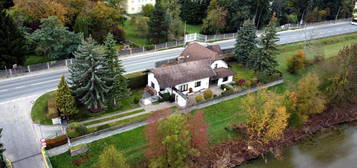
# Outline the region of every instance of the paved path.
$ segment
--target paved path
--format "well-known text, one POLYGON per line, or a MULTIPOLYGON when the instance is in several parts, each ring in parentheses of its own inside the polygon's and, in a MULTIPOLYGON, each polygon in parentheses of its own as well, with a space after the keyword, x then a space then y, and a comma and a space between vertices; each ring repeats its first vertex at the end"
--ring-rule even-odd
POLYGON ((1 139, 6 149, 5 155, 11 160, 13 161, 15 168, 42 168, 43 166, 42 156, 40 154, 40 139, 45 137, 54 136, 61 133, 61 128, 57 126, 44 126, 33 123, 31 119, 30 112, 33 101, 39 96, 33 96, 18 100, 9 102, 5 104, 0 104, 0 128, 3 128, 2 138, 1 139))
POLYGON ((91 122, 105 119, 113 117, 120 115, 129 113, 140 110, 142 110, 144 109, 140 107, 138 108, 137 108, 125 111, 120 112, 113 114, 107 115, 100 117, 98 117, 96 118, 83 121, 79 122, 82 124, 85 124, 91 122))

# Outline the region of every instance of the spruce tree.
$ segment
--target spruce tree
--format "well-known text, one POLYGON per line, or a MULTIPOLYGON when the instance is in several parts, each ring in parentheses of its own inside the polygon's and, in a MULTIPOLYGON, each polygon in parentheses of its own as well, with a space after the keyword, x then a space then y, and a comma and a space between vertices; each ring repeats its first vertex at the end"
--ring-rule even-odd
POLYGON ((13 20, 8 16, 4 10, 0 10, 0 64, 0 69, 11 68, 13 64, 23 64, 25 57, 26 50, 25 45, 25 39, 23 35, 18 29, 15 24, 13 20))
MULTIPOLYGON (((4 151, 5 153, 5 147, 4 149, 3 144, 0 143, 0 168, 5 167, 5 160, 3 154, 4 151)), ((2 128, 0 128, 0 140, 1 138, 2 134, 1 136, 2 132, 2 128)))
POLYGON ((118 58, 118 53, 116 49, 115 48, 116 41, 114 39, 113 35, 109 33, 106 38, 104 42, 105 53, 106 55, 106 59, 111 70, 110 74, 112 79, 110 86, 111 86, 111 89, 108 96, 111 99, 112 105, 117 105, 117 100, 120 99, 127 97, 129 94, 128 84, 127 79, 122 75, 125 71, 121 65, 121 61, 118 58))
POLYGON ((275 20, 274 16, 269 25, 265 30, 264 34, 261 36, 260 45, 259 51, 254 54, 251 61, 253 62, 251 64, 253 69, 261 72, 272 73, 275 71, 275 68, 278 64, 275 58, 275 55, 278 49, 277 48, 276 42, 278 42, 279 38, 277 37, 277 33, 275 25, 275 20))
POLYGON ((0 0, 0 10, 12 8, 10 7, 14 6, 14 4, 13 0, 0 0))
POLYGON ((155 5, 155 7, 151 17, 148 23, 149 29, 149 35, 150 43, 155 44, 166 42, 168 38, 168 33, 169 25, 167 19, 166 13, 159 0, 155 5))
POLYGON ((60 112, 61 112, 66 116, 71 116, 77 113, 78 113, 78 108, 77 110, 75 99, 72 95, 72 93, 65 79, 64 75, 62 75, 61 78, 56 94, 56 105, 60 112))
POLYGON ((245 21, 243 25, 237 33, 236 44, 235 43, 234 55, 237 61, 242 64, 248 67, 249 67, 250 60, 252 56, 257 48, 257 43, 256 28, 254 24, 251 20, 247 20, 249 21, 245 21))
POLYGON ((87 41, 83 41, 74 54, 75 56, 74 62, 69 68, 70 76, 69 81, 72 87, 73 92, 77 97, 79 101, 92 111, 96 112, 104 110, 107 106, 108 99, 107 95, 111 88, 108 84, 113 80, 110 77, 110 69, 104 53, 102 53, 101 48, 97 46, 95 41, 90 37, 87 41))

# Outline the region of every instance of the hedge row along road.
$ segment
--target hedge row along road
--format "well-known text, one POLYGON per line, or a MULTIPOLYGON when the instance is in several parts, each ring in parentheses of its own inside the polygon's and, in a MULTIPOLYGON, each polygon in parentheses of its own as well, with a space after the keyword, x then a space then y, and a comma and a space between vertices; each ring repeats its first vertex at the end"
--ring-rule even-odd
MULTIPOLYGON (((21 97, 44 93, 48 91, 53 90, 56 88, 62 74, 68 75, 66 69, 47 72, 35 75, 29 75, 17 78, 7 79, 0 81, 0 104, 21 97)), ((304 41, 307 40, 333 36, 350 33, 357 32, 357 26, 352 25, 348 22, 335 24, 325 25, 311 28, 280 32, 279 34, 280 40, 277 44, 285 44, 304 41)), ((184 48, 177 48, 173 49, 129 56, 120 58, 127 73, 130 73, 142 71, 155 67, 156 62, 175 58, 182 52, 184 48)), ((220 45, 222 49, 233 49, 236 40, 231 40, 221 41, 213 43, 220 45)))

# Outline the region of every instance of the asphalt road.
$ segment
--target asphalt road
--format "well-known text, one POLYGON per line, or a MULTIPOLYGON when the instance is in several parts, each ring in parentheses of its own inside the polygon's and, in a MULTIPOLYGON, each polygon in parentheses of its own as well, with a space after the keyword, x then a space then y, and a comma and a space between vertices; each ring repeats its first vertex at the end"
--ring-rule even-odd
MULTIPOLYGON (((37 74, 32 74, 16 78, 0 80, 0 103, 15 99, 21 97, 30 96, 34 94, 39 94, 56 88, 61 74, 65 74, 68 75, 66 69, 62 69, 60 70, 54 70, 37 74)), ((280 40, 277 44, 284 44, 303 41, 306 39, 312 39, 326 37, 355 32, 357 32, 357 26, 352 25, 349 23, 338 23, 340 24, 325 25, 312 28, 281 32, 279 34, 280 40)), ((175 58, 183 51, 183 48, 177 48, 168 50, 161 51, 121 57, 122 63, 127 73, 131 73, 146 70, 155 67, 155 63, 159 61, 175 58)), ((215 44, 219 44, 222 49, 234 48, 235 40, 227 40, 225 41, 215 42, 215 44)))

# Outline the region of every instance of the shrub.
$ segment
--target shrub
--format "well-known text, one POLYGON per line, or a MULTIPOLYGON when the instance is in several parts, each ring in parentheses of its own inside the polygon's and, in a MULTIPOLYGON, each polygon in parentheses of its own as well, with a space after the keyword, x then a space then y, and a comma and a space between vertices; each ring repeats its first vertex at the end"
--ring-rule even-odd
POLYGON ((73 122, 69 124, 67 129, 67 133, 68 137, 73 138, 81 136, 87 134, 88 131, 86 127, 83 125, 77 122, 73 122))
POLYGON ((295 74, 303 70, 305 66, 305 54, 303 50, 299 50, 296 55, 292 56, 294 57, 289 57, 287 63, 287 71, 290 73, 295 74))
POLYGON ((136 73, 125 76, 128 78, 128 87, 133 90, 140 89, 144 88, 147 84, 147 75, 146 73, 140 72, 141 73, 136 73))
POLYGON ((203 96, 200 94, 196 96, 195 99, 197 103, 204 101, 203 100, 203 96))
POLYGON ((251 87, 252 82, 249 80, 248 80, 244 82, 244 87, 249 88, 251 87))
POLYGON ((125 40, 125 32, 123 27, 119 26, 113 26, 111 30, 112 34, 113 34, 114 38, 117 42, 121 42, 125 40))
POLYGON ((212 98, 213 97, 213 93, 212 90, 208 89, 206 89, 203 94, 204 94, 204 98, 207 100, 212 98))
POLYGON ((172 95, 169 93, 163 93, 165 94, 161 94, 162 100, 163 101, 165 101, 174 102, 174 98, 173 95, 172 95))
POLYGON ((60 146, 67 143, 67 138, 64 134, 63 136, 59 136, 51 139, 47 139, 45 140, 46 144, 46 149, 48 149, 46 150, 51 149, 55 147, 60 146))
POLYGON ((244 84, 245 84, 246 81, 243 79, 239 79, 237 82, 238 85, 241 86, 244 84))
POLYGON ((258 72, 256 73, 257 77, 257 78, 259 82, 264 84, 270 82, 270 78, 268 73, 262 72, 258 72))
POLYGON ((141 99, 137 96, 136 95, 133 99, 133 103, 135 104, 139 104, 140 100, 141 99))

